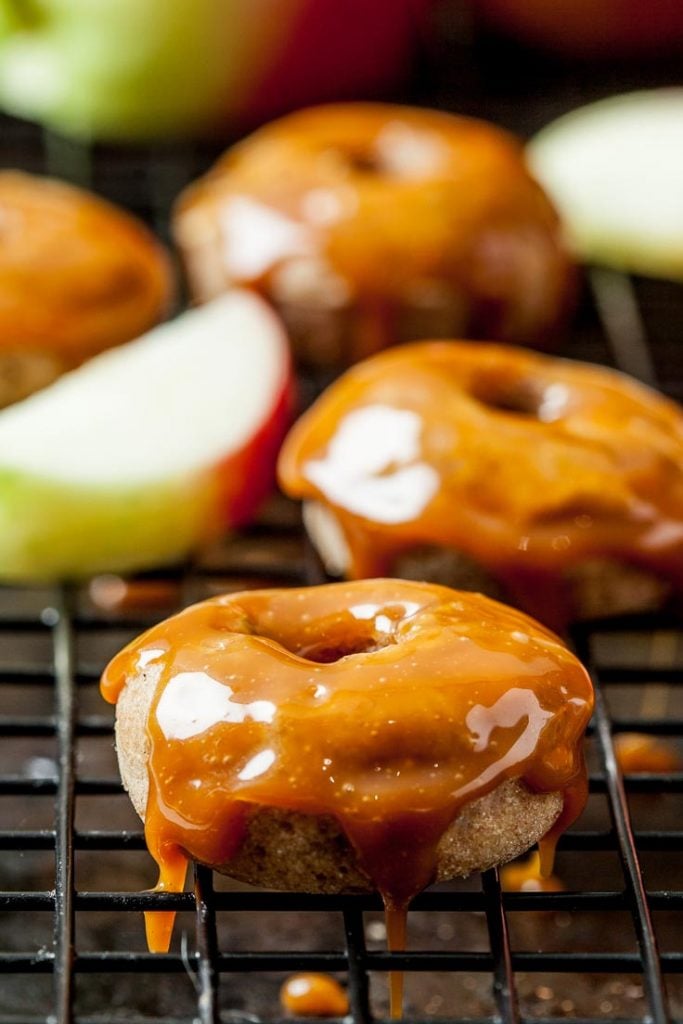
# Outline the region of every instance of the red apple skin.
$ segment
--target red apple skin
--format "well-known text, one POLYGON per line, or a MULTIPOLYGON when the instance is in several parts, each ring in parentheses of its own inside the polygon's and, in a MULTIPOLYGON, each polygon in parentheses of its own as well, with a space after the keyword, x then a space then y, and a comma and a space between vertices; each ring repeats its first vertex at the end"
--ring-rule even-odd
POLYGON ((241 112, 240 121, 243 127, 250 128, 298 107, 335 100, 388 96, 408 80, 415 53, 428 32, 430 11, 435 0, 304 0, 300 10, 289 27, 284 47, 273 56, 259 81, 254 84, 241 112))
POLYGON ((296 402, 296 391, 291 359, 288 353, 280 386, 276 394, 275 403, 265 414, 262 426, 238 451, 232 453, 219 463, 216 471, 219 482, 219 501, 224 523, 230 527, 239 528, 251 522, 262 503, 274 489, 276 463, 281 445, 293 419, 296 402))
POLYGON ((664 50, 671 51, 683 48, 683 3, 679 0, 470 0, 475 15, 481 17, 482 22, 529 45, 575 57, 616 57, 643 56, 664 50))

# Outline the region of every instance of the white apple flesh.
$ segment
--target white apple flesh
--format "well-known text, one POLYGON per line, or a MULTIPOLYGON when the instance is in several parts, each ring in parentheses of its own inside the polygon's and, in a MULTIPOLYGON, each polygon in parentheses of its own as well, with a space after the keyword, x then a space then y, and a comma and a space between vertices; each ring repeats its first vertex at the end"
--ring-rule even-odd
POLYGON ((273 483, 276 454, 288 424, 292 383, 287 337, 275 316, 262 301, 248 292, 234 291, 87 363, 41 392, 0 413, 0 579, 15 581, 67 579, 95 573, 141 569, 180 559, 228 527, 246 522, 273 483))
POLYGON ((646 276, 683 280, 683 88, 666 88, 616 96, 576 110, 545 127, 528 146, 527 155, 532 171, 552 196, 560 210, 577 254, 587 261, 646 276))

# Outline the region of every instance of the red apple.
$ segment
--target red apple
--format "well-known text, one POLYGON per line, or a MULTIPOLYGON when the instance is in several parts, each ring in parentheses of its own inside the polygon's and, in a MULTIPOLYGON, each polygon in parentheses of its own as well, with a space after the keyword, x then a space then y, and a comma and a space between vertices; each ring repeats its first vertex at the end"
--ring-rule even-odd
POLYGON ((292 389, 289 349, 282 326, 264 302, 250 293, 235 290, 83 365, 41 392, 0 413, 0 578, 14 580, 63 578, 144 568, 180 559, 228 527, 246 522, 272 485, 277 450, 288 423, 292 389))
POLYGON ((635 56, 683 47, 683 3, 679 0, 470 0, 474 12, 485 23, 530 45, 564 53, 571 56, 635 56))
POLYGON ((415 51, 424 40, 433 0, 305 0, 290 25, 281 49, 273 53, 259 80, 255 81, 242 109, 242 122, 249 127, 303 106, 337 100, 388 95, 407 80, 415 51))

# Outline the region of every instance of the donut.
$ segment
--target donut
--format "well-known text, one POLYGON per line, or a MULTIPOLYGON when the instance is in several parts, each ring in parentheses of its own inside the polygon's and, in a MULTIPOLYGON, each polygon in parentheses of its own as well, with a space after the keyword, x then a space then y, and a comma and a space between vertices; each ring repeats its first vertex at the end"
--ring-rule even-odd
MULTIPOLYGON (((587 793, 582 741, 592 704, 591 682, 584 668, 556 636, 520 612, 481 596, 417 582, 388 579, 236 593, 206 600, 153 627, 118 654, 104 671, 101 687, 105 699, 116 704, 116 740, 122 780, 144 825, 148 848, 160 867, 159 889, 182 889, 188 856, 251 884, 311 892, 380 892, 389 911, 402 915, 411 898, 427 885, 507 861, 540 840, 546 864, 558 834, 580 814, 587 793)), ((170 919, 153 914, 147 922, 151 949, 168 948, 170 919)))
POLYGON ((490 592, 516 605, 560 632, 577 620, 659 609, 683 588, 683 416, 679 406, 616 371, 495 344, 437 341, 401 347, 378 355, 346 372, 294 425, 280 453, 280 485, 289 496, 303 499, 307 527, 331 574, 359 578, 386 575, 405 576, 490 592))
POLYGON ((181 194, 174 215, 174 232, 196 300, 205 301, 234 284, 253 287, 273 303, 285 321, 300 362, 317 367, 339 367, 353 363, 394 342, 464 335, 543 346, 558 330, 571 304, 575 275, 562 240, 560 222, 548 198, 527 171, 519 144, 503 131, 484 122, 430 110, 388 105, 358 103, 311 108, 273 122, 228 151, 207 175, 181 194))
POLYGON ((0 172, 0 397, 0 408, 29 394, 100 351, 140 335, 166 314, 172 295, 171 265, 162 247, 137 219, 94 195, 63 182, 11 170, 0 172))

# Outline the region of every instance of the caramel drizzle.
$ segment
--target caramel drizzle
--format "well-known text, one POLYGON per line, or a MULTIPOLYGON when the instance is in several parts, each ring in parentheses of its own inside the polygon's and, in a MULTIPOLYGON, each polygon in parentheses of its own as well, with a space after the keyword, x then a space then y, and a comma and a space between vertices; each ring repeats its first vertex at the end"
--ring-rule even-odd
MULTIPOLYGON (((564 811, 544 845, 546 864, 556 836, 580 813, 587 792, 581 740, 593 705, 588 674, 557 638, 524 615, 481 597, 432 586, 385 580, 285 591, 253 592, 205 601, 150 630, 113 659, 102 679, 103 696, 115 703, 128 679, 145 669, 159 674, 146 725, 151 746, 145 831, 149 850, 161 869, 157 890, 178 891, 183 887, 187 855, 207 864, 227 864, 239 849, 250 814, 258 805, 336 817, 357 854, 360 863, 385 900, 390 946, 398 950, 406 938, 402 918, 411 898, 435 879, 438 843, 462 806, 496 788, 505 778, 521 779, 534 791, 564 793, 564 811)), ((168 950, 173 914, 147 914, 147 937, 152 951, 168 950)), ((400 979, 392 979, 393 1009, 400 1005, 400 979)))

